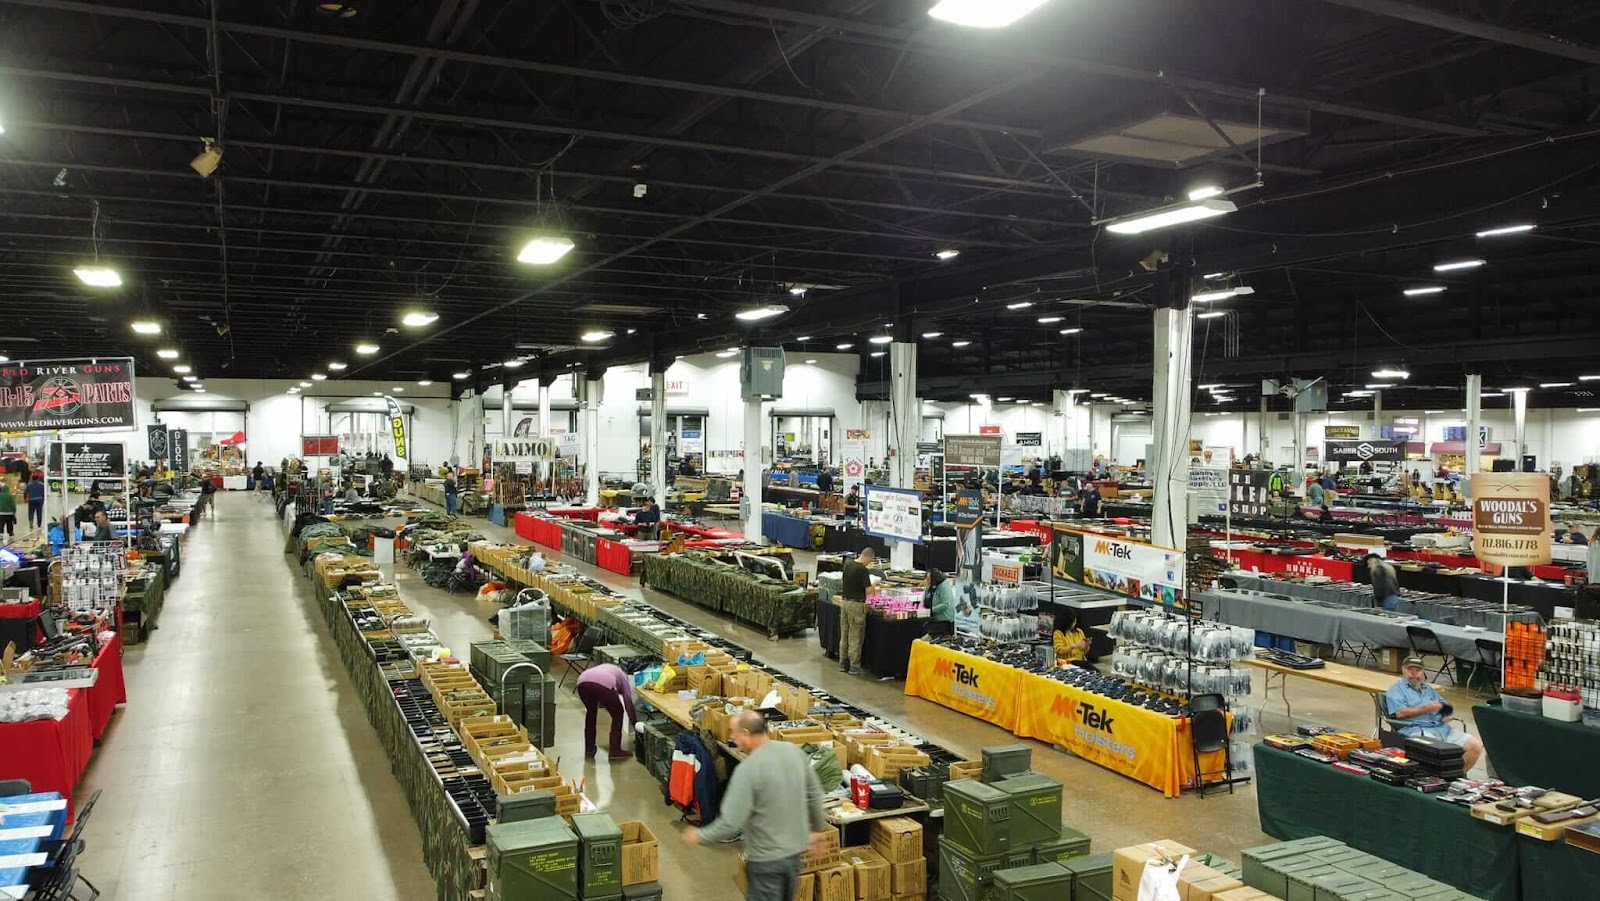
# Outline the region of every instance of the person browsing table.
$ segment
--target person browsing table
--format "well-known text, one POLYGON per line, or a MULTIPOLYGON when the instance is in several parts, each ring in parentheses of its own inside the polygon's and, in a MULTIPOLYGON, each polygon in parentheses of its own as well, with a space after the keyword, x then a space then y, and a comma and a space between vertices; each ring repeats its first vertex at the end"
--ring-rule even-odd
POLYGON ((585 707, 585 760, 593 756, 597 749, 596 738, 597 709, 604 706, 611 719, 608 752, 611 760, 625 760, 633 755, 622 748, 622 732, 624 707, 629 723, 638 723, 638 718, 634 702, 632 681, 626 672, 614 664, 599 664, 590 667, 581 674, 577 682, 577 692, 585 707))
POLYGON ((661 518, 661 514, 653 498, 646 497, 642 507, 632 518, 638 527, 636 537, 642 540, 654 540, 658 537, 661 518))
POLYGON ((1398 729, 1403 736, 1415 737, 1423 736, 1449 742, 1463 748, 1463 767, 1469 771, 1484 751, 1479 739, 1446 722, 1446 718, 1452 711, 1451 707, 1431 684, 1427 683, 1424 661, 1420 656, 1408 656, 1402 663, 1403 678, 1389 688, 1384 697, 1384 705, 1389 718, 1401 721, 1398 729))
POLYGON ((1368 554, 1365 559, 1373 591, 1374 607, 1380 607, 1391 612, 1397 610, 1401 600, 1397 574, 1393 566, 1376 554, 1368 554))
POLYGON ((869 568, 875 561, 875 551, 870 546, 862 550, 857 558, 846 563, 843 568, 840 606, 841 630, 839 645, 840 669, 852 675, 862 675, 860 654, 863 646, 867 612, 865 600, 871 584, 869 568))
POLYGON ((691 847, 729 840, 742 831, 746 862, 746 901, 792 901, 797 888, 803 852, 820 849, 829 828, 823 807, 823 789, 806 755, 798 745, 772 740, 765 720, 758 712, 746 710, 736 715, 730 723, 730 737, 746 758, 734 771, 716 819, 704 828, 688 827, 682 834, 683 843, 691 847))

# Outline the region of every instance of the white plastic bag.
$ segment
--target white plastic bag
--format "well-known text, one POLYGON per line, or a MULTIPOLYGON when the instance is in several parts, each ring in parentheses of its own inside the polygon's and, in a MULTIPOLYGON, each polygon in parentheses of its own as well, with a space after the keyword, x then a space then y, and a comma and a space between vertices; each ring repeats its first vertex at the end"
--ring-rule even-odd
POLYGON ((544 571, 546 563, 545 559, 542 553, 536 552, 530 555, 526 568, 529 572, 540 572, 544 571))
POLYGON ((1174 866, 1160 860, 1147 860, 1139 886, 1138 901, 1182 901, 1179 889, 1179 876, 1190 858, 1186 855, 1174 866))

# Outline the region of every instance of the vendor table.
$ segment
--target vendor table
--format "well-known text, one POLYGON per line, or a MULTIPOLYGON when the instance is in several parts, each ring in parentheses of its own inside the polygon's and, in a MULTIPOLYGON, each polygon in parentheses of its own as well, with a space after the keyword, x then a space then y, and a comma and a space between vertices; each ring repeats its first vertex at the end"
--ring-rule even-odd
POLYGON ((664 533, 681 532, 687 535, 702 539, 713 540, 743 539, 743 533, 725 528, 680 522, 673 520, 663 520, 662 524, 664 533))
POLYGON ((1496 701, 1473 706, 1474 720, 1489 759, 1498 777, 1512 785, 1532 785, 1553 788, 1587 798, 1600 797, 1600 773, 1594 762, 1600 759, 1600 730, 1578 723, 1570 723, 1508 711, 1496 701))
MULTIPOLYGON (((1273 685, 1273 676, 1277 674, 1279 688, 1287 713, 1292 716, 1292 707, 1287 696, 1287 676, 1296 676, 1331 685, 1364 692, 1370 697, 1385 693, 1400 677, 1393 675, 1345 665, 1330 661, 1321 667, 1310 669, 1296 669, 1258 658, 1245 658, 1241 663, 1264 670, 1266 674, 1266 682, 1263 687, 1264 693, 1269 696, 1273 685)), ((1376 721, 1377 713, 1374 706, 1374 717, 1376 721)))
POLYGON ((93 687, 69 689, 68 714, 62 719, 0 724, 0 773, 6 777, 27 779, 35 790, 59 792, 69 799, 93 753, 94 744, 104 733, 116 706, 127 701, 122 662, 122 643, 119 635, 112 632, 101 634, 112 636, 102 646, 93 664, 98 673, 93 687))
POLYGON ((1200 593, 1208 617, 1232 625, 1322 644, 1337 645, 1346 642, 1374 647, 1410 648, 1406 625, 1424 625, 1437 635, 1441 646, 1448 654, 1461 659, 1476 660, 1478 656, 1475 639, 1485 638, 1504 643, 1501 631, 1472 630, 1436 622, 1403 619, 1325 603, 1280 598, 1243 591, 1207 590, 1200 593))
POLYGON ((906 679, 905 694, 920 697, 1015 732, 1018 721, 1017 700, 1022 672, 1010 666, 987 660, 953 649, 918 640, 913 642, 906 679))
MULTIPOLYGON (((869 609, 863 641, 861 667, 876 675, 904 680, 907 676, 912 646, 916 639, 926 635, 930 619, 924 617, 892 619, 878 615, 869 609)), ((838 659, 841 608, 831 600, 824 600, 819 596, 815 605, 818 642, 828 658, 838 659)))
POLYGON ((1319 575, 1341 581, 1355 581, 1353 564, 1348 561, 1313 554, 1283 555, 1254 550, 1234 550, 1229 552, 1214 548, 1213 554, 1219 557, 1230 556, 1240 570, 1267 573, 1294 573, 1302 575, 1319 575))
POLYGON ((781 545, 796 548, 812 548, 810 518, 790 516, 786 514, 770 511, 762 511, 762 528, 763 536, 781 545))
POLYGON ((1456 887, 1486 901, 1508 901, 1581 897, 1585 895, 1526 895, 1522 893, 1517 838, 1513 830, 1473 819, 1468 809, 1407 788, 1386 785, 1365 777, 1349 774, 1260 743, 1255 748, 1258 810, 1262 831, 1278 839, 1289 840, 1325 835, 1456 887))
POLYGON ((1600 854, 1559 841, 1545 842, 1521 835, 1515 837, 1519 863, 1521 898, 1525 901, 1542 901, 1546 899, 1574 899, 1592 897, 1600 883, 1600 854))
POLYGON ((16 644, 18 655, 29 649, 37 637, 37 629, 33 621, 41 614, 42 604, 38 601, 30 601, 22 604, 0 604, 0 653, 9 644, 16 644))

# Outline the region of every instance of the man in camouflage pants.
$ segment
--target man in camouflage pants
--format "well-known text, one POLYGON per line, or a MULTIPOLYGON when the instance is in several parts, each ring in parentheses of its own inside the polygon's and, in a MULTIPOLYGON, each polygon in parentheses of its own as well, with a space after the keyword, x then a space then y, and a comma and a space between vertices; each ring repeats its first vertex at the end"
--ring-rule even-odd
POLYGON ((852 675, 861 675, 861 656, 867 617, 866 597, 871 581, 869 568, 875 560, 875 551, 870 547, 863 549, 858 557, 845 564, 842 575, 842 588, 840 597, 841 617, 841 630, 839 648, 839 657, 842 670, 852 675))

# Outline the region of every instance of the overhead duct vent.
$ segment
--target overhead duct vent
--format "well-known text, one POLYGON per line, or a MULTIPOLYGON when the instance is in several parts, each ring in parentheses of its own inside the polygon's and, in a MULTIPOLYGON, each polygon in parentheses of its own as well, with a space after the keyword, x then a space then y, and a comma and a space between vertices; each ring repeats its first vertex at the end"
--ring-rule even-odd
POLYGON ((1253 150, 1258 141, 1267 144, 1297 136, 1292 130, 1237 121, 1215 120, 1216 129, 1204 119, 1194 116, 1162 113, 1085 137, 1061 141, 1047 152, 1082 156, 1169 168, 1193 165, 1233 151, 1219 129, 1239 147, 1253 150))
POLYGON ((637 316, 648 315, 662 312, 663 308, 654 305, 620 303, 594 302, 575 307, 576 312, 615 315, 624 315, 637 316))

